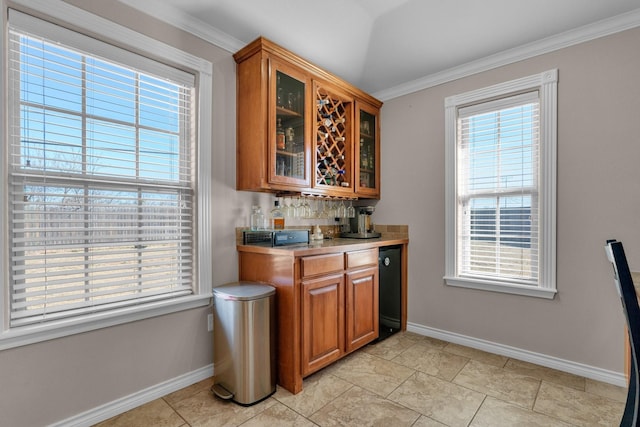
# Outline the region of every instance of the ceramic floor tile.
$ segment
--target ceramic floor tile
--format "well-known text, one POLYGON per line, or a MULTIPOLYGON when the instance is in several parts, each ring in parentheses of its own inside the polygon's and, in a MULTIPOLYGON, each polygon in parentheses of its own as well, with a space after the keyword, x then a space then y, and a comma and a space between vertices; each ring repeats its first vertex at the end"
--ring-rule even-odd
POLYGON ((590 393, 604 397, 620 402, 625 403, 626 401, 628 391, 627 387, 621 387, 597 381, 590 379, 586 379, 585 391, 590 393))
POLYGON ((148 403, 98 424, 96 427, 144 427, 148 426, 167 427, 178 427, 186 425, 184 420, 162 399, 157 399, 148 403))
POLYGON ((387 339, 359 350, 304 380, 302 392, 295 396, 279 387, 273 396, 256 405, 245 407, 215 398, 210 391, 212 377, 101 423, 99 427, 133 427, 264 426, 365 425, 388 427, 407 425, 414 427, 507 427, 562 427, 617 426, 622 415, 627 389, 508 358, 502 369, 504 358, 461 346, 407 332, 400 332, 387 339), (447 382, 441 377, 454 379, 447 382))
POLYGON ((374 426, 385 427, 392 426, 396 427, 411 426, 421 416, 417 412, 382 398, 375 394, 356 386, 354 386, 338 399, 334 400, 311 416, 310 420, 322 426, 374 426))
POLYGON ((328 368, 328 372, 337 377, 384 397, 390 393, 416 371, 409 368, 387 360, 361 352, 355 354, 343 363, 339 363, 328 368))
POLYGON ((448 381, 452 380, 470 359, 437 349, 425 344, 419 343, 411 347, 393 359, 392 361, 399 364, 448 381))
POLYGON ((300 414, 280 403, 276 403, 254 417, 245 423, 242 424, 242 427, 262 427, 267 426, 290 427, 312 427, 316 425, 300 414))
POLYGON ((491 397, 487 397, 481 406, 474 418, 469 427, 512 427, 516 426, 521 427, 571 427, 571 425, 559 420, 546 415, 537 413, 532 411, 491 397))
POLYGON ((514 359, 510 359, 505 366, 505 369, 524 375, 526 375, 546 381, 576 389, 581 391, 585 391, 585 378, 579 376, 534 364, 514 359))
POLYGON ((421 339, 417 342, 424 344, 429 345, 433 347, 442 349, 443 348, 448 344, 448 342, 434 338, 425 336, 421 336, 421 339))
POLYGON ((294 395, 279 386, 273 397, 288 407, 305 416, 309 416, 345 392, 354 385, 344 380, 334 376, 324 371, 321 371, 307 378, 303 382, 303 391, 294 395))
POLYGON ((480 350, 456 344, 450 343, 442 350, 448 352, 487 364, 499 367, 504 367, 509 358, 499 355, 490 353, 480 350))
POLYGON ((484 399, 486 395, 420 372, 417 372, 389 395, 388 399, 398 403, 446 425, 452 427, 467 426, 471 420, 484 399))
POLYGON ((541 381, 538 379, 516 373, 497 367, 472 360, 468 363, 453 380, 454 383, 471 389, 526 408, 530 410, 533 406, 541 381))
POLYGON ((213 384, 213 376, 204 380, 198 382, 182 389, 164 396, 164 400, 172 406, 174 406, 178 402, 184 399, 192 396, 202 391, 210 390, 213 384))
POLYGON ((446 425, 439 422, 423 415, 421 415, 419 419, 411 426, 414 427, 447 427, 446 425))
POLYGON ((399 332, 380 342, 366 346, 362 350, 367 353, 379 357, 390 360, 397 356, 405 350, 419 342, 425 342, 437 347, 443 347, 447 344, 443 341, 439 343, 437 340, 427 341, 426 337, 423 337, 416 334, 399 332))
POLYGON ((534 411, 546 414, 570 423, 581 426, 618 426, 624 409, 624 404, 604 397, 543 381, 534 406, 534 411))
POLYGON ((438 339, 418 334, 411 332, 405 331, 403 332, 399 332, 393 336, 398 336, 404 339, 412 341, 416 343, 423 343, 428 344, 434 347, 440 348, 444 348, 449 342, 438 339))
POLYGON ((173 407, 176 411, 191 427, 208 427, 231 426, 237 426, 245 422, 277 403, 273 398, 269 398, 261 402, 251 406, 245 407, 237 404, 231 401, 224 401, 213 396, 209 390, 204 390, 180 401, 173 407))

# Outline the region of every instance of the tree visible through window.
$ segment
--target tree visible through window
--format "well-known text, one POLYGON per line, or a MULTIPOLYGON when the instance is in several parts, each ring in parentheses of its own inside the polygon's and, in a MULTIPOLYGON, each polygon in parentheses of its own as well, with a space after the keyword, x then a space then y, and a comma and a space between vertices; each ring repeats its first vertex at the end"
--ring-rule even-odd
POLYGON ((182 76, 175 79, 107 59, 12 27, 9 34, 9 110, 10 266, 10 326, 16 326, 159 300, 193 293, 194 267, 194 151, 191 127, 194 83, 194 76, 174 69, 168 74, 182 76))

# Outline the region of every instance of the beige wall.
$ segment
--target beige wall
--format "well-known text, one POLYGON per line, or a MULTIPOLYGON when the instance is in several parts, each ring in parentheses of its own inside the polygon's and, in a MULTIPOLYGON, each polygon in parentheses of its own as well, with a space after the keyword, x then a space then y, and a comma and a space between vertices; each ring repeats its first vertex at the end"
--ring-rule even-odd
POLYGON ((409 322, 567 360, 619 373, 623 371, 623 318, 612 280, 611 266, 606 261, 603 249, 607 237, 623 240, 632 270, 640 270, 640 87, 638 76, 640 68, 640 29, 634 29, 462 79, 387 101, 382 110, 382 199, 377 205, 375 221, 382 223, 408 223, 410 232, 409 285, 409 322), (450 287, 443 285, 445 240, 444 195, 444 99, 448 96, 552 69, 559 68, 558 105, 557 297, 551 300, 450 287))
MULTIPOLYGON (((211 309, 206 307, 13 349, 0 351, 0 424, 10 426, 39 426, 57 422, 206 366, 212 363, 212 335, 207 330, 207 315, 211 309)), ((201 40, 158 22, 114 1, 93 1, 73 0, 72 3, 213 62, 213 116, 211 120, 213 140, 212 161, 213 169, 213 286, 237 280, 237 260, 235 246, 235 227, 244 226, 252 203, 259 203, 267 208, 272 200, 268 196, 235 191, 235 65, 231 54, 201 40)))
MULTIPOLYGON (((606 237, 623 239, 633 267, 640 271, 640 168, 636 167, 640 157, 640 84, 636 84, 640 61, 640 30, 633 30, 385 102, 382 115, 383 199, 377 204, 376 223, 410 224, 409 322, 445 330, 615 371, 622 371, 622 317, 602 248, 606 237), (441 283, 444 270, 444 97, 537 72, 559 67, 558 296, 553 301, 446 287, 441 283)), ((211 364, 211 334, 206 331, 206 307, 4 351, 0 351, 0 410, 3 425, 43 425, 59 421, 211 364)), ((235 191, 235 66, 229 53, 141 14, 117 2, 72 0, 68 1, 214 62, 213 155, 213 266, 214 286, 237 279, 234 227, 244 226, 251 204, 272 205, 270 196, 235 191)))

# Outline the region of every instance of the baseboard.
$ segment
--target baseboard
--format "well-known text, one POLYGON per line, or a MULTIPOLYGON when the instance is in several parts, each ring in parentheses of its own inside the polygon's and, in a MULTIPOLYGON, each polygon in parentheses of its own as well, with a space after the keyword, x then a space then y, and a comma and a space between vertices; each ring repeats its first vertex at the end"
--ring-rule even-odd
MULTIPOLYGON (((555 369, 622 387, 626 386, 626 379, 624 374, 517 348, 455 333, 408 322, 407 330, 418 334, 454 343, 555 369)), ((201 368, 92 409, 82 413, 50 425, 50 427, 88 427, 178 390, 213 376, 213 364, 201 368)))
POLYGON ((171 393, 213 376, 213 364, 206 366, 150 387, 100 406, 66 419, 50 425, 50 427, 88 427, 154 400, 171 393))
POLYGON ((551 356, 467 336, 451 332, 425 326, 413 323, 407 323, 407 330, 421 335, 430 337, 508 357, 562 371, 622 387, 626 387, 626 379, 624 374, 587 365, 551 356))

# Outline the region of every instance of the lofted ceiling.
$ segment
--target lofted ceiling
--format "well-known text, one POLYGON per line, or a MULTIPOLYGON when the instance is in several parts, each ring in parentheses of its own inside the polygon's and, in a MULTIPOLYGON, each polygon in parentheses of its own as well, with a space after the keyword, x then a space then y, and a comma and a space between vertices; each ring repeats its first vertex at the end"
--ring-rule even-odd
POLYGON ((640 0, 325 0, 321 1, 303 0, 118 0, 123 3, 141 10, 155 17, 187 30, 232 52, 236 51, 259 36, 264 36, 374 95, 392 92, 414 82, 449 73, 455 75, 455 70, 493 58, 498 66, 501 61, 518 60, 519 50, 533 54, 543 49, 551 50, 572 43, 640 25, 640 0))

